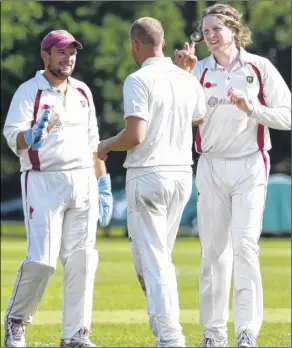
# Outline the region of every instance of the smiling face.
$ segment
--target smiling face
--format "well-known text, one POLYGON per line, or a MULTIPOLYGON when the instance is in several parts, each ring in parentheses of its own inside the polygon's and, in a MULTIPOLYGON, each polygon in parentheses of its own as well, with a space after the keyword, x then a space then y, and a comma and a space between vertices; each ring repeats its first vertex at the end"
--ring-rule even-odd
POLYGON ((67 48, 60 49, 52 47, 49 51, 42 51, 42 57, 44 61, 45 65, 45 69, 49 71, 54 77, 59 79, 64 80, 73 73, 75 67, 77 52, 76 47, 74 43, 73 43, 66 47, 67 48))
POLYGON ((233 31, 224 24, 222 20, 215 15, 208 15, 203 19, 202 26, 202 32, 204 40, 209 50, 214 54, 228 50, 232 45, 236 45, 234 39, 235 35, 233 31))

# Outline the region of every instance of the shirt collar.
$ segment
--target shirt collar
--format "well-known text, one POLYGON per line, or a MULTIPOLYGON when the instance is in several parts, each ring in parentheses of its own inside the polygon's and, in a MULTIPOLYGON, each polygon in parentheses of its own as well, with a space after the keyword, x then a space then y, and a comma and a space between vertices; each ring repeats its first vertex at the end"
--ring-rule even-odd
POLYGON ((249 59, 249 55, 247 51, 244 48, 240 48, 239 51, 239 60, 242 65, 246 64, 247 62, 248 64, 249 59))
POLYGON ((144 67, 148 65, 154 64, 161 63, 165 64, 172 63, 172 61, 170 57, 152 57, 147 59, 143 62, 142 67, 144 67))
MULTIPOLYGON (((45 77, 43 74, 44 72, 44 70, 40 70, 36 73, 35 77, 37 81, 38 87, 40 90, 44 90, 51 89, 53 88, 49 82, 45 77)), ((69 85, 73 86, 72 87, 76 88, 78 87, 76 82, 75 79, 69 76, 68 79, 69 85)))
POLYGON ((38 85, 38 88, 41 90, 51 89, 52 87, 48 80, 44 77, 43 72, 44 74, 44 70, 38 70, 35 77, 38 85))

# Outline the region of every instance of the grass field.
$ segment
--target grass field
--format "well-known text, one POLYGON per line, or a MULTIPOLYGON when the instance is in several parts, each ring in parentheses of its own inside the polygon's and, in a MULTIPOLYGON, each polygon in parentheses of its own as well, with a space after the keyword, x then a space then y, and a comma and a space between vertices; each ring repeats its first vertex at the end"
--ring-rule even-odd
MULTIPOLYGON (((155 343, 149 328, 144 296, 139 286, 133 267, 128 241, 124 238, 114 238, 104 239, 99 237, 97 243, 100 262, 96 277, 92 331, 92 339, 97 345, 115 347, 153 347, 155 343)), ((258 339, 259 347, 291 347, 291 248, 290 239, 277 239, 271 238, 260 240, 261 250, 260 254, 264 291, 264 323, 258 339)), ((196 347, 200 343, 202 329, 198 321, 198 279, 200 252, 199 243, 196 238, 178 238, 173 255, 173 259, 177 268, 181 313, 181 321, 188 346, 196 347)), ((33 323, 27 330, 27 342, 30 347, 57 347, 59 343, 61 330, 61 297, 62 269, 59 265, 49 284, 33 323)), ((18 235, 23 233, 23 225, 2 224, 1 259, 1 343, 3 347, 3 312, 10 294, 17 269, 26 252, 26 244, 24 239, 7 237, 10 235, 18 235)), ((230 313, 229 330, 229 340, 231 345, 235 346, 232 319, 232 313, 230 313)))

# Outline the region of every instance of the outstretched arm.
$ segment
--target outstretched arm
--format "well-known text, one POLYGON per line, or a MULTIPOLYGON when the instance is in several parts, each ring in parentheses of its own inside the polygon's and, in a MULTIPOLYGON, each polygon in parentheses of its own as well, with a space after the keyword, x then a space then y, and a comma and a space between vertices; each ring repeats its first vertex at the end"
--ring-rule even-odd
POLYGON ((143 119, 136 117, 132 116, 128 116, 126 119, 127 124, 125 129, 123 129, 120 133, 115 136, 105 140, 101 141, 98 147, 98 154, 99 158, 104 158, 104 155, 111 151, 127 151, 140 144, 144 141, 145 136, 147 128, 147 122, 143 119))

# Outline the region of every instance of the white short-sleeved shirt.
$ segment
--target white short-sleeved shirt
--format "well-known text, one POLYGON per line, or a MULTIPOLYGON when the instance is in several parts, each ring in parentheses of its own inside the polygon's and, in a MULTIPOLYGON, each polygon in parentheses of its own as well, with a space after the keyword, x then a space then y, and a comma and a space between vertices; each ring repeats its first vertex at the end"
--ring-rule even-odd
POLYGON ((8 113, 4 127, 4 135, 10 148, 20 159, 21 171, 25 171, 33 169, 43 171, 54 171, 87 168, 93 166, 93 152, 96 152, 99 141, 99 136, 94 104, 91 92, 86 84, 69 76, 69 81, 66 95, 56 88, 52 87, 43 75, 43 71, 38 71, 34 77, 21 85, 14 94, 8 113), (37 151, 31 149, 21 150, 17 149, 16 139, 19 132, 31 128, 34 117, 34 112, 37 110, 35 117, 36 121, 43 115, 46 105, 53 106, 58 115, 59 119, 57 123, 52 130, 43 147, 37 151), (37 106, 36 100, 38 100, 39 93, 39 105, 37 106))
POLYGON ((269 150, 271 146, 269 131, 268 127, 286 130, 291 129, 291 94, 285 82, 279 73, 268 59, 249 53, 240 48, 239 60, 230 72, 218 65, 212 55, 198 62, 195 67, 193 73, 204 88, 207 110, 206 114, 207 120, 198 127, 196 135, 196 150, 200 153, 208 153, 215 156, 235 158, 250 154, 259 150, 269 150), (231 87, 243 91, 254 106, 254 110, 250 117, 230 102, 227 93, 231 87))
POLYGON ((147 129, 145 139, 141 144, 128 151, 124 166, 127 168, 135 168, 161 166, 189 166, 193 163, 192 158, 192 144, 193 140, 192 131, 192 121, 200 120, 205 114, 205 98, 202 87, 194 77, 173 64, 170 58, 164 57, 160 58, 150 58, 145 61, 140 69, 126 78, 123 89, 124 105, 124 117, 134 116, 143 119, 147 122, 147 129))

